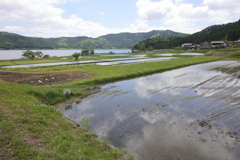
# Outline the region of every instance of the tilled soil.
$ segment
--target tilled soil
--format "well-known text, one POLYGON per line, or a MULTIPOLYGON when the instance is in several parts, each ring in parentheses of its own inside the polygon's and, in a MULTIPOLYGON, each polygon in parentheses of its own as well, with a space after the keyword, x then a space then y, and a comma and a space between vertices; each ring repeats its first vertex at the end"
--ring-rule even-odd
POLYGON ((1 80, 13 83, 23 84, 40 85, 52 85, 70 82, 80 79, 85 79, 90 76, 90 74, 82 72, 76 71, 66 71, 56 72, 32 73, 19 72, 5 71, 0 71, 0 78, 1 80))

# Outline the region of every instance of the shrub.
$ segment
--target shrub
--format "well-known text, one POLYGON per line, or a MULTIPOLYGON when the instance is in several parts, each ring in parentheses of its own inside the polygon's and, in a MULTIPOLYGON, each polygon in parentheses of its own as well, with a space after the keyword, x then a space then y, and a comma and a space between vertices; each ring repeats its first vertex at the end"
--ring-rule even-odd
POLYGON ((75 100, 76 104, 80 103, 82 101, 79 99, 77 99, 75 100))
POLYGON ((220 47, 221 46, 218 45, 214 46, 214 49, 220 49, 220 47))
POLYGON ((114 54, 116 53, 111 51, 107 54, 114 54))
POLYGON ((78 60, 78 58, 80 55, 80 53, 74 52, 76 53, 72 54, 72 58, 73 57, 76 59, 74 60, 78 60))
POLYGON ((50 56, 46 54, 46 55, 43 56, 44 59, 46 59, 50 58, 50 56))

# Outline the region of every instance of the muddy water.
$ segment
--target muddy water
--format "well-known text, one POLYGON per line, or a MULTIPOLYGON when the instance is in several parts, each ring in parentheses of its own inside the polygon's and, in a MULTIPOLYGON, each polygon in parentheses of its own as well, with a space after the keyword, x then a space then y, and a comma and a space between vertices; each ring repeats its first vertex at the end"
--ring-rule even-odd
POLYGON ((240 159, 240 78, 240 62, 230 61, 219 61, 187 67, 166 72, 143 77, 109 84, 102 86, 102 91, 86 98, 79 104, 73 103, 71 109, 63 109, 64 116, 69 118, 76 122, 80 122, 84 116, 90 117, 90 131, 97 133, 100 138, 105 138, 111 141, 114 146, 126 148, 130 154, 134 155, 136 159, 144 160, 149 159, 166 159, 203 160, 207 159, 218 160, 233 160, 240 159))

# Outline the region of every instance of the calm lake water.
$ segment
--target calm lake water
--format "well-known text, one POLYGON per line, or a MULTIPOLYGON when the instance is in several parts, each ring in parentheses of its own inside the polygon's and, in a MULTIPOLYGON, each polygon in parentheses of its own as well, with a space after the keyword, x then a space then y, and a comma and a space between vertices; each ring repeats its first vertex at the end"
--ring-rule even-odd
MULTIPOLYGON (((20 59, 21 57, 21 56, 25 50, 0 50, 0 60, 16 59, 20 59)), ((67 56, 71 55, 76 52, 81 52, 81 49, 76 49, 72 50, 31 50, 34 51, 42 51, 42 52, 44 55, 47 54, 51 56, 56 56, 58 57, 63 56, 67 56)), ((130 52, 131 54, 131 49, 95 49, 95 54, 109 53, 111 51, 115 53, 126 53, 130 52)))
POLYGON ((150 159, 173 160, 177 159, 206 160, 235 160, 240 159, 240 82, 239 78, 240 76, 240 62, 232 61, 219 61, 209 63, 196 65, 152 75, 108 84, 101 86, 102 91, 92 95, 82 100, 80 104, 73 103, 71 108, 61 110, 65 116, 78 123, 86 116, 90 117, 90 131, 95 132, 101 138, 105 138, 111 141, 114 146, 125 148, 138 159, 143 160, 150 159))

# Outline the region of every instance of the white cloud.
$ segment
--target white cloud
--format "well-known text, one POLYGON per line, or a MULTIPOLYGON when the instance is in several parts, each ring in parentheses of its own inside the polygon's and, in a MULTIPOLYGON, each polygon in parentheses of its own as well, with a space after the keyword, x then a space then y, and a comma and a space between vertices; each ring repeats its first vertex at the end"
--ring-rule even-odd
MULTIPOLYGON (((50 37, 69 36, 82 36, 82 35, 95 37, 100 35, 99 34, 109 33, 109 29, 98 23, 93 22, 84 20, 76 15, 72 15, 67 18, 63 18, 62 15, 65 11, 62 9, 55 6, 55 5, 68 2, 65 0, 35 0, 34 3, 30 0, 23 0, 25 1, 17 0, 10 0, 6 1, 0 1, 0 22, 6 22, 11 21, 11 22, 30 25, 26 31, 32 36, 50 37)), ((3 31, 8 31, 15 32, 19 33, 19 29, 14 30, 14 26, 3 27, 3 31)), ((78 1, 80 0, 73 0, 78 1)))
POLYGON ((168 27, 173 30, 190 33, 195 32, 200 29, 196 27, 196 23, 205 23, 209 22, 214 23, 222 23, 236 20, 240 12, 238 5, 238 0, 228 0, 230 1, 222 0, 204 0, 202 6, 196 7, 195 8, 193 4, 185 2, 185 0, 162 0, 158 1, 146 0, 139 0, 136 4, 138 11, 139 20, 146 23, 150 21, 159 21, 163 23, 165 27, 168 27))
POLYGON ((230 11, 239 13, 239 0, 204 0, 203 3, 204 5, 208 6, 210 10, 218 10, 222 11, 223 10, 227 10, 229 13, 230 11))
MULTIPOLYGON (((219 24, 233 21, 239 18, 240 10, 238 9, 237 0, 204 0, 202 6, 196 7, 187 0, 161 0, 157 1, 149 0, 138 0, 136 4, 138 18, 131 24, 130 24, 125 28, 106 28, 103 23, 98 23, 84 19, 77 15, 73 14, 67 17, 62 15, 67 11, 59 7, 68 2, 79 2, 84 0, 23 0, 7 0, 3 1, 0 1, 0 22, 8 24, 6 26, 1 28, 0 30, 23 34, 30 36, 49 37, 72 36, 82 36, 97 37, 106 34, 124 32, 147 32, 153 30, 164 30, 169 29, 180 32, 191 33, 198 31, 209 24, 213 24, 217 23, 219 24), (152 26, 150 21, 159 22, 158 26, 152 26), (13 27, 7 23, 10 22, 14 24, 13 27), (200 26, 196 23, 201 23, 204 25, 200 26), (18 27, 23 26, 25 27, 18 27)), ((98 15, 105 15, 110 12, 99 12, 98 15)))
POLYGON ((103 12, 99 12, 99 15, 105 15, 107 14, 103 12))
POLYGON ((25 27, 13 26, 6 26, 0 30, 3 30, 9 32, 18 32, 22 33, 26 31, 26 28, 25 27))

